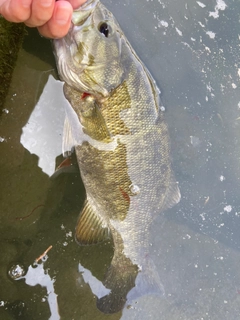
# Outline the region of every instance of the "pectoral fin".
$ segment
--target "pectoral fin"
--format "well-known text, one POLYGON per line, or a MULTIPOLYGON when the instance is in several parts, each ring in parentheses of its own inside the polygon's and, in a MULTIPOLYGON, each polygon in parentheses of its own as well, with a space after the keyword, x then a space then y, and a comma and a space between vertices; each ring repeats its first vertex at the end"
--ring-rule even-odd
POLYGON ((173 176, 170 180, 170 185, 169 183, 168 191, 165 196, 161 209, 161 211, 164 211, 170 208, 171 208, 179 202, 181 198, 181 194, 177 183, 174 177, 173 176))
POLYGON ((84 207, 80 215, 80 217, 76 227, 76 232, 75 236, 77 241, 80 245, 90 245, 98 243, 103 241, 109 238, 110 232, 108 228, 101 217, 96 213, 89 203, 86 199, 84 207))
POLYGON ((64 156, 67 156, 72 153, 71 152, 73 148, 76 144, 76 143, 73 137, 71 127, 69 121, 69 120, 66 116, 64 123, 63 137, 62 146, 62 152, 64 156))

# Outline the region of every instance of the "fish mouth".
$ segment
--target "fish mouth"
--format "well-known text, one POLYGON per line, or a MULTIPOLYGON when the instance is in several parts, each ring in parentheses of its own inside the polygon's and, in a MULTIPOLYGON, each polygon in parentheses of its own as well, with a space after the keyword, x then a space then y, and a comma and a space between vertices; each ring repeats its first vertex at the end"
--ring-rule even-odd
POLYGON ((98 56, 95 57, 88 48, 88 44, 85 43, 85 40, 78 36, 86 30, 85 28, 93 24, 92 17, 94 11, 99 4, 99 0, 89 0, 78 9, 73 12, 72 22, 69 30, 66 36, 62 38, 53 41, 56 60, 57 64, 58 72, 60 79, 80 92, 87 92, 97 97, 102 98, 109 96, 109 90, 99 83, 97 83, 92 71, 104 69, 105 61, 101 61, 98 56))
POLYGON ((77 55, 78 49, 78 44, 75 37, 76 32, 75 28, 80 28, 72 23, 68 33, 65 37, 58 39, 53 40, 54 52, 56 58, 58 73, 61 80, 66 82, 72 85, 78 92, 80 87, 84 92, 89 88, 81 81, 80 77, 81 73, 83 73, 85 68, 88 66, 88 60, 84 61, 84 53, 81 57, 77 55))
POLYGON ((54 51, 56 59, 58 72, 60 79, 80 92, 87 92, 95 96, 101 98, 106 97, 110 94, 104 87, 97 83, 95 79, 91 76, 91 72, 88 72, 88 79, 87 83, 84 74, 88 71, 100 69, 104 68, 104 62, 96 65, 92 65, 91 59, 95 59, 89 55, 87 47, 85 47, 84 42, 79 43, 75 35, 78 33, 82 26, 77 26, 72 24, 67 35, 63 38, 54 40, 53 42, 54 46, 54 51), (79 46, 81 46, 81 50, 79 50, 79 46))
POLYGON ((77 55, 78 49, 78 44, 75 35, 78 31, 81 26, 90 16, 100 0, 88 0, 81 6, 73 12, 71 25, 67 35, 65 37, 53 40, 54 49, 59 73, 61 76, 61 80, 68 82, 70 81, 75 88, 79 90, 79 84, 85 90, 88 88, 80 81, 79 74, 83 72, 88 65, 88 60, 83 58, 87 56, 83 53, 81 56, 77 55))
POLYGON ((100 0, 88 0, 81 6, 73 12, 72 17, 72 23, 75 25, 79 25, 83 24, 92 13, 99 1, 100 0))
MULTIPOLYGON (((97 84, 93 78, 92 80, 89 73, 88 78, 94 85, 95 89, 91 86, 89 82, 87 83, 84 82, 84 78, 82 75, 86 69, 94 68, 96 71, 96 67, 92 67, 88 59, 87 55, 83 55, 79 56, 76 55, 78 45, 73 35, 70 32, 68 35, 61 39, 54 40, 54 46, 58 72, 60 79, 80 92, 86 92, 92 94, 97 97, 98 95, 99 98, 106 97, 109 95, 108 91, 103 87, 97 84)), ((102 68, 103 66, 99 64, 97 68, 102 68)))
POLYGON ((60 80, 65 82, 79 91, 87 91, 87 86, 80 80, 79 76, 80 75, 75 72, 74 64, 71 59, 70 61, 67 61, 67 58, 68 54, 64 46, 66 41, 62 39, 57 42, 54 42, 55 52, 57 63, 58 75, 59 73, 60 80))

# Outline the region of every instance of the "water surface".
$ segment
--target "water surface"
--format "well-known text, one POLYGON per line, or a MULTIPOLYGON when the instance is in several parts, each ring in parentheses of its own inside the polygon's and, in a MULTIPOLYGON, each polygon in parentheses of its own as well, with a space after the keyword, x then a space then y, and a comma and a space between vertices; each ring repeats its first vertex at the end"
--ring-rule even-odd
POLYGON ((106 243, 90 247, 79 247, 74 240, 74 230, 77 218, 84 200, 85 192, 78 171, 63 174, 51 179, 56 164, 61 162, 61 144, 64 113, 59 83, 54 80, 57 76, 50 42, 31 30, 27 35, 16 66, 5 108, 0 118, 1 155, 0 178, 0 234, 1 244, 0 267, 1 288, 0 295, 0 319, 68 320, 89 319, 125 319, 199 320, 203 319, 234 320, 240 317, 240 235, 239 231, 240 205, 239 195, 240 155, 240 109, 239 0, 184 1, 104 0, 104 4, 115 14, 132 45, 151 72, 161 90, 161 98, 166 109, 166 119, 170 130, 173 166, 182 195, 181 203, 157 218, 151 228, 151 255, 157 267, 166 291, 165 297, 143 296, 116 315, 105 315, 99 312, 95 306, 96 296, 101 290, 101 282, 113 255, 111 244, 106 243), (13 281, 7 274, 9 269, 17 263, 23 265, 27 273, 23 279, 13 281), (53 246, 44 262, 33 263, 49 246, 53 246))

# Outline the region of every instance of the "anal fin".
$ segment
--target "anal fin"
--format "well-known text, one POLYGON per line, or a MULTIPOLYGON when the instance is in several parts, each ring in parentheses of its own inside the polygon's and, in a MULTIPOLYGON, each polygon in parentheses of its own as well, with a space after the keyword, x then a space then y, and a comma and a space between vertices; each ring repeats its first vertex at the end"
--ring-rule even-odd
POLYGON ((81 245, 89 245, 96 244, 105 240, 108 238, 110 233, 108 227, 106 227, 103 220, 94 210, 89 203, 88 200, 86 200, 82 211, 76 227, 75 234, 76 241, 81 245))

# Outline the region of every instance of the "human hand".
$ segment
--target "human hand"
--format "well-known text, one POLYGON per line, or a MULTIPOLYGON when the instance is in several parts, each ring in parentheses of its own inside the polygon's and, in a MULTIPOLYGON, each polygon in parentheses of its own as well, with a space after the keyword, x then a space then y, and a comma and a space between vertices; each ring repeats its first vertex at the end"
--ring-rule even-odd
POLYGON ((69 1, 62 0, 58 1, 52 0, 0 0, 0 14, 7 20, 13 22, 24 22, 27 26, 32 27, 37 27, 40 33, 44 36, 50 38, 60 38, 66 35, 70 27, 73 8, 74 10, 87 1, 85 0, 67 0, 69 1))

